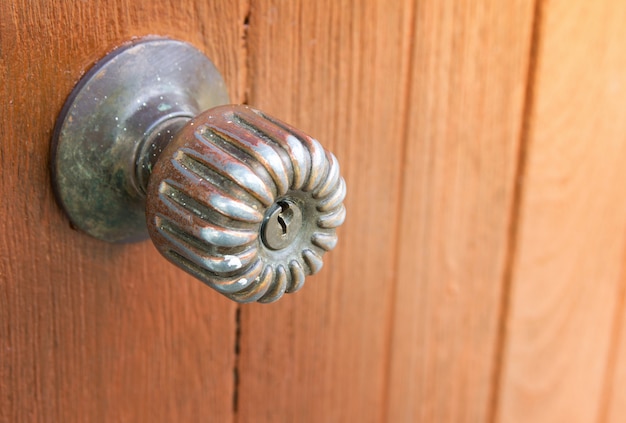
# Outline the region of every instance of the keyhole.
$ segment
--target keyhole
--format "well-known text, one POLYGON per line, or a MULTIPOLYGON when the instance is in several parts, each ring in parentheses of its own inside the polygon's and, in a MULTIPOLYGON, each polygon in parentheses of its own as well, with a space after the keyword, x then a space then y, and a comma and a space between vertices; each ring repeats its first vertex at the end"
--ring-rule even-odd
POLYGON ((281 228, 282 232, 282 236, 287 236, 287 230, 289 225, 293 219, 294 213, 287 202, 281 201, 277 203, 280 206, 281 210, 277 216, 277 220, 281 228))
POLYGON ((302 211, 297 203, 289 199, 281 199, 270 208, 262 226, 261 231, 262 241, 269 249, 278 250, 285 248, 298 238, 301 231, 303 221, 302 211))

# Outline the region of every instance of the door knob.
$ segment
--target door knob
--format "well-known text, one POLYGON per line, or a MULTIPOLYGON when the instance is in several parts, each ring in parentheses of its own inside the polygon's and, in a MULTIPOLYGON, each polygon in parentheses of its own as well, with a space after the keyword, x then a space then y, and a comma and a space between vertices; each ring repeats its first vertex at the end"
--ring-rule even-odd
POLYGON ((95 65, 75 87, 65 104, 54 131, 51 159, 52 179, 58 201, 74 226, 100 239, 111 242, 134 242, 150 237, 159 251, 167 259, 224 295, 238 302, 271 302, 302 287, 305 277, 320 270, 324 253, 334 248, 337 242, 336 230, 345 220, 344 198, 346 190, 337 159, 313 138, 287 124, 245 105, 230 105, 223 80, 209 59, 189 44, 174 40, 151 38, 137 41, 114 50, 95 65))

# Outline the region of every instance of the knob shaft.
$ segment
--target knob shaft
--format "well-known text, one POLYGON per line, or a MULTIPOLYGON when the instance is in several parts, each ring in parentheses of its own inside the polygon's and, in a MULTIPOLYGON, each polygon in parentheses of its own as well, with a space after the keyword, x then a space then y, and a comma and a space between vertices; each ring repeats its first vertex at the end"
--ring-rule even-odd
POLYGON ((288 125, 247 106, 222 106, 208 110, 187 123, 163 151, 149 179, 146 210, 149 233, 158 250, 168 259, 221 293, 238 302, 273 302, 287 292, 295 292, 303 286, 305 276, 319 271, 322 266, 322 255, 335 247, 337 240, 335 230, 345 219, 344 199, 346 192, 345 183, 339 172, 339 164, 334 155, 323 148, 315 139, 288 125))

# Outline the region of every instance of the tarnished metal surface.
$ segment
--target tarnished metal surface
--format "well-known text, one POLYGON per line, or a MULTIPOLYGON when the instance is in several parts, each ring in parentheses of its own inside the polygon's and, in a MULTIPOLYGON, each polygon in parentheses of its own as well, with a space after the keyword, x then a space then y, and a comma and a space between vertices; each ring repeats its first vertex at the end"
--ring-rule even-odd
POLYGON ((75 226, 95 237, 112 242, 127 242, 145 239, 147 235, 144 210, 145 187, 150 170, 163 147, 185 122, 201 111, 217 105, 228 103, 228 95, 221 76, 209 59, 191 45, 179 41, 151 38, 132 43, 117 49, 97 63, 81 80, 69 97, 59 117, 53 138, 52 149, 52 178, 58 200, 75 226))
POLYGON ((292 127, 247 106, 217 106, 229 102, 223 80, 211 62, 200 52, 188 44, 177 41, 153 38, 141 40, 116 50, 104 58, 81 80, 68 99, 55 128, 52 151, 52 177, 58 199, 75 226, 95 237, 112 242, 127 242, 144 239, 148 233, 159 250, 166 258, 226 296, 238 302, 271 302, 302 287, 306 276, 321 270, 323 253, 334 248, 337 242, 336 229, 345 219, 344 200, 346 189, 336 158, 314 139, 292 127))
POLYGON ((288 125, 246 106, 222 106, 207 111, 190 121, 164 150, 150 177, 146 212, 149 232, 156 246, 164 256, 221 293, 238 302, 273 302, 287 292, 294 292, 302 287, 306 275, 315 273, 322 268, 322 255, 335 247, 337 240, 335 229, 344 222, 345 214, 343 202, 346 192, 345 183, 339 172, 339 165, 333 154, 323 149, 317 141, 288 125))

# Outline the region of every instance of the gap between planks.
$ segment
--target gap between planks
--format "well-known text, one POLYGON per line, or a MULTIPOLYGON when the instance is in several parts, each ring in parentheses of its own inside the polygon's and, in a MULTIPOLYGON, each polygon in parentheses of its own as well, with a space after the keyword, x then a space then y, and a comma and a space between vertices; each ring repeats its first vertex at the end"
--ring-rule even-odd
MULTIPOLYGON (((238 100, 243 104, 248 104, 250 85, 250 68, 251 66, 249 56, 249 29, 252 11, 251 0, 247 0, 244 5, 244 10, 241 31, 241 52, 243 56, 243 74, 240 78, 239 87, 239 93, 240 97, 238 100)), ((239 390, 241 377, 240 372, 241 332, 242 334, 241 319, 241 314, 242 306, 237 304, 235 312, 234 360, 233 369, 232 418, 233 422, 238 422, 239 397, 239 390)))
MULTIPOLYGON (((399 173, 401 177, 397 189, 397 198, 393 246, 394 252, 391 256, 395 258, 393 267, 396 271, 396 276, 400 265, 401 232, 404 212, 402 195, 404 191, 406 180, 405 173, 408 158, 409 128, 413 80, 410 76, 415 54, 414 40, 416 32, 415 28, 417 21, 416 2, 410 2, 407 21, 409 26, 402 40, 406 43, 403 47, 405 60, 403 64, 402 74, 405 95, 402 106, 403 113, 401 127, 402 146, 400 168, 399 173)), ((388 309, 386 336, 385 342, 386 346, 383 382, 383 400, 381 411, 380 421, 384 421, 389 412, 392 364, 392 352, 395 324, 395 316, 394 312, 398 291, 398 280, 395 276, 389 298, 390 304, 388 309)))
POLYGON ((524 190, 524 175, 526 171, 531 132, 535 98, 535 87, 540 49, 543 11, 543 0, 535 0, 533 14, 531 37, 529 45, 529 56, 523 107, 514 182, 514 188, 509 221, 509 229, 505 262, 502 280, 502 288, 498 324, 498 329, 494 352, 494 361, 489 412, 489 422, 494 423, 498 421, 500 387, 506 349, 507 335, 507 325, 509 314, 511 289, 514 269, 516 264, 517 247, 520 224, 522 217, 522 205, 524 190))

